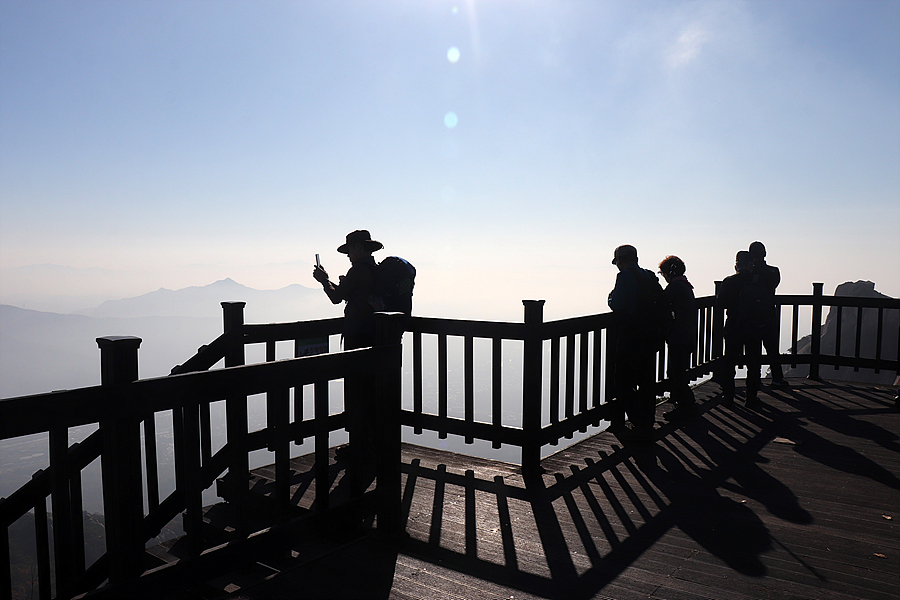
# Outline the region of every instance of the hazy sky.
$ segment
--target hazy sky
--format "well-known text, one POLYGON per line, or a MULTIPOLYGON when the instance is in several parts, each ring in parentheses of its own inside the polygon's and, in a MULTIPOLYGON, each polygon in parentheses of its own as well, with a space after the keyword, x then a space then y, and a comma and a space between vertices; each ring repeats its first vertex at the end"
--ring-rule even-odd
MULTIPOLYGON (((823 281, 828 294, 843 280, 870 279, 885 293, 900 297, 900 0, 699 2, 463 0, 50 2, 2 0, 0 9, 0 269, 47 263, 122 271, 123 291, 130 273, 141 273, 148 289, 207 284, 224 274, 259 289, 314 283, 306 263, 278 269, 262 266, 312 260, 317 251, 334 278, 349 264, 335 249, 352 229, 367 228, 387 249, 411 260, 419 269, 415 312, 440 316, 520 319, 522 298, 546 298, 548 318, 603 311, 617 271, 609 262, 616 244, 634 243, 646 268, 672 253, 682 256, 699 295, 713 292, 712 280, 732 273, 734 253, 759 238, 782 271, 784 293, 810 293, 812 281, 823 281)), ((337 310, 323 300, 323 317, 337 310)))

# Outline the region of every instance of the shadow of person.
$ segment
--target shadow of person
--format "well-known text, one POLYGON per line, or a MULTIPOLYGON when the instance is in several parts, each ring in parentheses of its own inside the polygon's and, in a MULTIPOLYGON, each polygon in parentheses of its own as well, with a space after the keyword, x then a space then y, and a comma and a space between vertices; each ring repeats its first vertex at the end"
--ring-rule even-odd
MULTIPOLYGON (((769 395, 784 403, 799 410, 802 416, 816 425, 830 429, 842 435, 855 438, 869 440, 895 453, 900 453, 900 437, 896 433, 865 419, 866 416, 872 418, 878 415, 896 412, 893 407, 875 408, 867 406, 856 409, 836 408, 831 405, 809 397, 776 392, 769 395)), ((854 388, 853 393, 860 395, 854 388)))
POLYGON ((735 451, 741 441, 731 436, 722 428, 707 420, 700 420, 683 429, 682 433, 688 436, 714 460, 721 473, 719 478, 721 487, 757 501, 764 505, 770 514, 790 522, 800 524, 809 524, 813 522, 813 517, 809 512, 802 508, 796 495, 787 485, 763 469, 759 463, 768 461, 756 453, 755 449, 772 439, 767 430, 762 430, 757 434, 759 438, 745 443, 745 448, 735 451))
POLYGON ((759 556, 773 547, 771 535, 759 517, 746 505, 721 495, 714 484, 688 471, 680 460, 665 448, 658 448, 655 458, 647 455, 636 459, 638 467, 644 474, 672 503, 666 509, 673 524, 712 554, 737 572, 750 576, 759 577, 765 576, 767 571, 759 556))
POLYGON ((888 450, 897 451, 896 434, 870 422, 854 418, 851 410, 831 408, 820 402, 806 401, 795 397, 791 400, 779 396, 781 401, 799 409, 798 413, 783 413, 779 416, 781 435, 793 442, 795 452, 834 470, 865 477, 896 490, 900 490, 900 479, 892 472, 857 450, 839 443, 812 430, 818 428, 824 432, 832 431, 842 436, 869 440, 888 450), (809 420, 809 425, 802 422, 800 418, 809 420))

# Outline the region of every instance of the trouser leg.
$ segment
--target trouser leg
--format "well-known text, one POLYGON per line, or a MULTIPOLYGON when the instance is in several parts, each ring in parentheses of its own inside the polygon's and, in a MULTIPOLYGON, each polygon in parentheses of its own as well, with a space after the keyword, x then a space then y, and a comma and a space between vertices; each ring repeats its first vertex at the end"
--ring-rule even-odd
MULTIPOLYGON (((780 354, 779 347, 779 332, 775 330, 767 332, 763 340, 766 354, 770 357, 770 360, 777 360, 780 354)), ((783 370, 781 364, 776 362, 770 362, 770 366, 773 381, 781 381, 784 379, 783 370)))
POLYGON ((760 338, 750 337, 745 341, 745 348, 747 367, 747 401, 755 400, 760 386, 761 354, 761 342, 760 338))
POLYGON ((735 389, 735 370, 738 359, 741 353, 742 345, 738 336, 733 332, 726 332, 725 339, 725 352, 719 379, 722 389, 724 398, 726 402, 733 402, 735 389))
POLYGON ((693 405, 695 400, 693 392, 690 387, 688 375, 688 370, 690 366, 691 348, 686 345, 675 344, 669 346, 669 350, 667 370, 672 386, 672 398, 676 406, 688 406, 693 405))
POLYGON ((652 427, 655 411, 655 396, 652 391, 653 371, 652 355, 639 345, 634 338, 620 338, 620 342, 617 347, 615 373, 615 386, 618 405, 617 411, 624 411, 634 427, 652 427))

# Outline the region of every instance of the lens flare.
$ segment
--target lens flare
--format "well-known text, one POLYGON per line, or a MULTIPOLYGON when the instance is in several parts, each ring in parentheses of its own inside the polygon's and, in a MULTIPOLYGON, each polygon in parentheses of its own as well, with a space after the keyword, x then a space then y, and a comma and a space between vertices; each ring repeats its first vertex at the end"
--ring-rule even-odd
POLYGON ((458 116, 452 111, 445 114, 444 119, 444 124, 448 129, 452 129, 456 127, 458 123, 458 116))
POLYGON ((458 62, 460 58, 460 51, 457 47, 453 46, 454 47, 449 48, 447 52, 447 58, 450 63, 454 64, 458 62))

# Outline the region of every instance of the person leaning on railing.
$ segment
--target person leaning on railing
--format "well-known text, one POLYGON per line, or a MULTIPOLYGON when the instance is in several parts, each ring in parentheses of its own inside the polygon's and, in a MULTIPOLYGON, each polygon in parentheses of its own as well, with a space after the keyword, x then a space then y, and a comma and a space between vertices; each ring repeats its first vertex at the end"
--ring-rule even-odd
POLYGON ((668 349, 667 374, 672 383, 671 397, 676 408, 662 415, 670 422, 689 418, 698 414, 693 392, 690 386, 688 375, 692 350, 696 342, 698 318, 693 287, 685 276, 686 268, 684 263, 679 257, 669 255, 659 265, 659 271, 667 283, 665 290, 667 300, 674 316, 673 326, 666 339, 668 349))
POLYGON ((652 286, 660 287, 654 272, 639 267, 636 249, 630 245, 623 245, 616 248, 612 262, 619 270, 614 288, 608 296, 608 304, 616 318, 619 330, 616 343, 614 383, 617 398, 613 405, 614 412, 609 429, 624 441, 653 442, 655 415, 655 393, 653 389, 654 342, 649 338, 648 317, 645 309, 652 286), (631 424, 630 430, 625 428, 625 412, 631 424))

